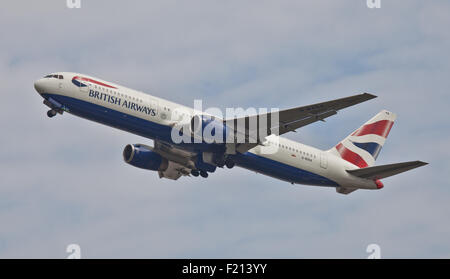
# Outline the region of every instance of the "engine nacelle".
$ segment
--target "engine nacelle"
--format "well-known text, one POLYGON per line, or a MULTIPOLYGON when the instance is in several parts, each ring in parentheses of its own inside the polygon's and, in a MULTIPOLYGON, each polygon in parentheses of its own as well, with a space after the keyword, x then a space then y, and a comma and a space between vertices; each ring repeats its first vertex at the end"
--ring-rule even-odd
POLYGON ((164 158, 159 154, 150 149, 150 148, 140 144, 133 144, 135 145, 128 144, 123 151, 123 158, 125 162, 133 166, 144 169, 158 171, 165 171, 168 167, 168 160, 164 158))
POLYGON ((190 126, 190 130, 192 134, 194 134, 197 139, 201 138, 202 142, 211 143, 226 143, 226 138, 230 130, 223 122, 222 120, 217 119, 213 116, 201 115, 195 115, 191 120, 190 126))

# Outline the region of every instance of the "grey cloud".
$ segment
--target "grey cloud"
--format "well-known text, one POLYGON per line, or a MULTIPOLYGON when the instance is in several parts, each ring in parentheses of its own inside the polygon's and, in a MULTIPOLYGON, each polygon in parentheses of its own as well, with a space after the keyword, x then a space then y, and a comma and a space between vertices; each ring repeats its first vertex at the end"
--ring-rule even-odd
POLYGON ((0 12, 0 25, 9 27, 1 31, 5 40, 0 48, 0 77, 4 107, 0 112, 0 123, 3 130, 0 166, 2 173, 0 192, 0 257, 66 257, 65 248, 70 243, 80 243, 84 257, 366 257, 365 247, 371 243, 380 243, 383 257, 449 257, 448 224, 445 217, 449 214, 448 112, 449 71, 447 17, 449 6, 446 1, 384 1, 381 10, 368 10, 362 1, 260 1, 256 2, 220 1, 84 1, 80 10, 66 9, 62 1, 11 1, 0 12), (289 137, 324 149, 329 148, 383 108, 397 112, 399 117, 379 158, 379 164, 420 159, 431 162, 429 166, 385 180, 385 189, 378 191, 357 191, 349 196, 338 196, 333 189, 292 185, 241 169, 219 170, 207 180, 184 178, 176 182, 158 179, 156 174, 128 166, 120 159, 124 144, 151 141, 67 115, 50 120, 45 115, 46 108, 32 86, 33 81, 46 73, 61 70, 83 72, 191 106, 194 98, 202 98, 208 106, 251 106, 286 107, 311 103, 367 91, 377 94, 380 98, 344 111, 322 123, 303 128, 289 137))

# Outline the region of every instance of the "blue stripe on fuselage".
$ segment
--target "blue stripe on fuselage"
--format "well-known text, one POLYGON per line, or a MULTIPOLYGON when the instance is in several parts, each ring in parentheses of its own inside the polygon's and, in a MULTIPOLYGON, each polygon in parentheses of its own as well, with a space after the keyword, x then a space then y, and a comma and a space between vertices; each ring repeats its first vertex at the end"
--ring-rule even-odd
MULTIPOLYGON (((74 98, 55 94, 41 94, 46 100, 50 97, 64 105, 71 114, 129 132, 138 135, 151 139, 161 140, 169 143, 173 143, 171 139, 171 127, 133 116, 128 114, 95 104, 74 98)), ((276 178, 290 182, 322 186, 339 186, 336 182, 330 180, 324 177, 292 166, 248 152, 244 154, 233 155, 234 160, 238 166, 261 173, 276 178)), ((201 151, 224 152, 223 146, 215 144, 179 144, 180 147, 195 151, 201 151)))
POLYGON ((87 85, 82 83, 75 79, 73 79, 72 82, 73 84, 79 87, 87 87, 87 85))
POLYGON ((339 186, 337 183, 324 177, 274 160, 254 154, 254 153, 247 152, 242 154, 233 155, 233 158, 238 166, 254 171, 279 179, 295 183, 312 185, 323 186, 331 186, 335 187, 339 186))

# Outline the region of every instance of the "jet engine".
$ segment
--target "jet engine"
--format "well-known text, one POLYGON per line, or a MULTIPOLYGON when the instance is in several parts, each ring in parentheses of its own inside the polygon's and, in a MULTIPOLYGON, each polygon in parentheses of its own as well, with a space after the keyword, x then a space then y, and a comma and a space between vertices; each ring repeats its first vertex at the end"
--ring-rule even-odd
POLYGON ((196 115, 192 117, 190 124, 190 130, 194 137, 198 139, 202 139, 202 142, 211 143, 217 143, 221 144, 226 142, 226 138, 231 129, 224 124, 222 120, 217 119, 213 116, 201 115, 196 115))
POLYGON ((124 147, 123 153, 123 158, 125 162, 133 166, 144 169, 156 171, 165 171, 168 167, 168 160, 162 157, 161 155, 147 147, 140 144, 129 144, 124 147))

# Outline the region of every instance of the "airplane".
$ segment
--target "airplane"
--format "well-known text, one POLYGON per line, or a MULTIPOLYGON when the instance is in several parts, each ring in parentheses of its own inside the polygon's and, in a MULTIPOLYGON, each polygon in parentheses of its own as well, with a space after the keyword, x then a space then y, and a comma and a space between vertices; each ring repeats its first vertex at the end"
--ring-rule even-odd
POLYGON ((337 193, 348 194, 359 189, 377 190, 385 187, 380 180, 428 164, 421 161, 413 161, 376 166, 375 162, 396 118, 396 114, 385 110, 381 111, 329 150, 320 150, 280 136, 334 115, 340 110, 373 99, 375 95, 365 93, 315 104, 283 110, 227 119, 222 119, 185 106, 110 82, 84 74, 68 72, 57 72, 45 76, 34 82, 34 87, 43 99, 43 103, 50 108, 46 114, 50 118, 65 112, 153 140, 153 146, 142 144, 127 144, 123 151, 123 160, 134 167, 158 172, 159 177, 176 180, 183 176, 206 177, 220 168, 237 166, 293 184, 334 187, 337 193), (202 138, 193 142, 185 141, 179 142, 174 140, 173 131, 176 125, 184 127, 181 133, 191 139, 196 138, 197 132, 212 124, 216 132, 222 131, 230 137, 230 141, 208 141, 202 138), (229 124, 269 121, 273 121, 265 128, 256 129, 240 125, 233 126, 229 124), (272 148, 272 152, 266 152, 263 148, 272 148), (266 134, 258 136, 263 129, 266 134))

